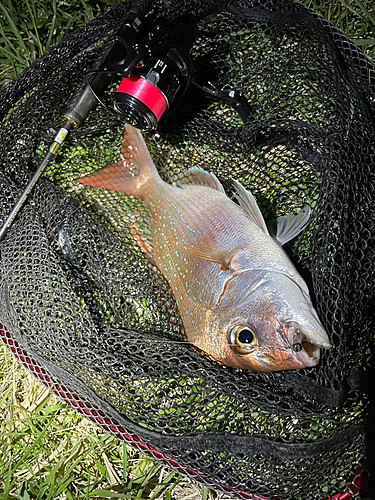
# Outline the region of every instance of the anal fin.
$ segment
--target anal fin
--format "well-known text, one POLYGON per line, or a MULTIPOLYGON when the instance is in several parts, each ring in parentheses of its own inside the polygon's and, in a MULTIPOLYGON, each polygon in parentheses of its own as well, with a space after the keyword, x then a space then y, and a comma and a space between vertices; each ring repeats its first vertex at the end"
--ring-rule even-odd
POLYGON ((153 249, 153 246, 149 239, 145 237, 144 233, 140 232, 138 228, 134 226, 130 227, 130 232, 135 241, 136 241, 148 260, 151 264, 156 265, 155 262, 155 257, 153 249))

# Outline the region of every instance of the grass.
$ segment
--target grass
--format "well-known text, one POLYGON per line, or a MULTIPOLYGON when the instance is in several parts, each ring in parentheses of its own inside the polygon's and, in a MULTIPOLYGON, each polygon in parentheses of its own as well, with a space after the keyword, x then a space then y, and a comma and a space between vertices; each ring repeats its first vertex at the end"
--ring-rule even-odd
POLYGON ((175 472, 168 470, 125 445, 76 414, 50 394, 45 388, 22 370, 5 348, 1 346, 0 356, 0 500, 100 499, 104 498, 166 500, 174 498, 190 500, 218 498, 218 495, 187 481, 175 472))
POLYGON ((374 62, 375 58, 375 4, 373 0, 301 0, 301 3, 309 7, 331 22, 342 31, 374 62))
POLYGON ((44 54, 49 48, 77 27, 86 23, 101 13, 109 7, 118 4, 121 0, 54 0, 50 1, 42 0, 3 0, 0 5, 0 82, 5 83, 13 78, 40 56, 44 54))
MULTIPOLYGON (((37 58, 47 51, 54 44, 78 26, 85 24, 111 6, 118 4, 121 0, 3 0, 0 5, 0 82, 6 83, 17 75, 37 58)), ((303 0, 300 2, 315 10, 324 17, 332 22, 351 38, 370 58, 375 58, 375 10, 373 0, 303 0)))
MULTIPOLYGON (((168 500, 172 499, 193 500, 225 497, 194 484, 127 447, 72 411, 22 370, 7 351, 0 345, 0 500, 95 499, 107 498, 168 500)), ((12 79, 55 43, 75 28, 87 22, 110 6, 120 2, 116 0, 3 0, 0 4, 0 82, 4 84, 12 79)), ((303 2, 339 27, 371 58, 375 59, 375 11, 372 0, 304 0, 303 2)))

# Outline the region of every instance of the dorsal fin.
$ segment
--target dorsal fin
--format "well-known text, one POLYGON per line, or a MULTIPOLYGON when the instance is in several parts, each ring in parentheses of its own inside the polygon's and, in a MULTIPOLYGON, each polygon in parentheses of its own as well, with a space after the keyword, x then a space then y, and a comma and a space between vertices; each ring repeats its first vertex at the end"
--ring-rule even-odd
POLYGON ((294 238, 300 233, 301 233, 306 226, 310 218, 311 212, 311 208, 308 204, 304 204, 304 205, 297 214, 290 214, 283 216, 271 221, 267 225, 271 236, 275 238, 279 242, 281 246, 294 238))
POLYGON ((179 181, 179 185, 184 188, 184 184, 204 185, 210 187, 219 191, 225 194, 225 191, 221 183, 214 173, 208 172, 198 167, 192 167, 186 171, 183 179, 179 181))
POLYGON ((261 212, 253 195, 242 186, 242 184, 235 180, 233 180, 235 186, 237 191, 236 199, 237 199, 240 205, 250 219, 261 229, 267 234, 269 234, 265 221, 261 212))

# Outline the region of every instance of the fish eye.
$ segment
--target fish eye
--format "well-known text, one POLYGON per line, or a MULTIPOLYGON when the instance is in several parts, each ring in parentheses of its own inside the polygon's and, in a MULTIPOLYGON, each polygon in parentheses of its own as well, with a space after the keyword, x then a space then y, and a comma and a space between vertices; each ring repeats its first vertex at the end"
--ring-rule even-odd
POLYGON ((257 339, 255 334, 253 330, 247 325, 240 324, 242 325, 237 325, 229 330, 228 338, 230 347, 238 354, 245 355, 250 353, 254 351, 257 346, 257 339))

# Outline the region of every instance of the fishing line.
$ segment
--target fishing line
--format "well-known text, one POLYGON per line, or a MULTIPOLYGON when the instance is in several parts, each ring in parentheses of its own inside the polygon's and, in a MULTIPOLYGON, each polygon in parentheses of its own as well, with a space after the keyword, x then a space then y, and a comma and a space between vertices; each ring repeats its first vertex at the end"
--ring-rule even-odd
MULTIPOLYGON (((84 205, 92 198, 93 198, 96 191, 93 191, 84 201, 69 214, 56 225, 28 250, 25 253, 6 273, 0 280, 0 286, 5 279, 16 267, 22 260, 42 242, 51 234, 57 229, 77 211, 84 205)), ((125 169, 124 165, 120 170, 112 175, 109 179, 111 181, 125 169)))

